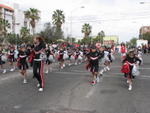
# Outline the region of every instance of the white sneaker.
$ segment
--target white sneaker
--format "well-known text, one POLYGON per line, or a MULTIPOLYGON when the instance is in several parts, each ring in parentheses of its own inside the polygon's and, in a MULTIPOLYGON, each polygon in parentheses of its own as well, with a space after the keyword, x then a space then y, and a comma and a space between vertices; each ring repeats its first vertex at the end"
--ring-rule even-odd
POLYGON ((39 88, 39 92, 43 92, 43 88, 39 88))
POLYGON ((63 69, 63 66, 60 68, 63 69))
POLYGON ((63 64, 63 67, 65 67, 65 64, 63 64))
POLYGON ((13 68, 9 70, 12 72, 15 70, 13 68))
POLYGON ((128 90, 131 91, 132 89, 132 85, 129 85, 129 86, 128 90))
POLYGON ((38 89, 40 86, 40 84, 37 84, 38 89))
POLYGON ((69 65, 70 66, 71 66, 70 62, 69 65))
POLYGON ((100 81, 99 77, 96 78, 97 83, 101 82, 100 81))
POLYGON ((44 73, 48 74, 48 70, 44 73))
POLYGON ((6 69, 4 69, 3 72, 4 75, 6 73, 6 69))
POLYGON ((23 81, 24 84, 27 84, 27 80, 25 78, 23 81))
POLYGON ((107 66, 107 70, 110 71, 110 68, 108 67, 107 66))
POLYGON ((107 70, 106 68, 103 69, 105 73, 107 70))
POLYGON ((104 70, 101 70, 99 74, 102 75, 103 75, 104 70))
POLYGON ((77 63, 74 64, 77 65, 77 63))

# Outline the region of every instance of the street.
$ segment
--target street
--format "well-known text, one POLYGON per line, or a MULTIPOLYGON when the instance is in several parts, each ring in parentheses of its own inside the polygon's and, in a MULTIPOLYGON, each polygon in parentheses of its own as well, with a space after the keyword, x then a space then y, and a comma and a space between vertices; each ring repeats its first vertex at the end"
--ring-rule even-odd
POLYGON ((0 113, 150 113, 150 92, 149 88, 150 84, 150 61, 148 55, 144 55, 144 64, 140 68, 141 74, 134 80, 133 89, 132 91, 128 91, 128 87, 125 79, 120 71, 121 67, 121 62, 118 55, 116 55, 116 59, 112 65, 111 71, 105 73, 101 79, 99 83, 94 86, 90 86, 90 74, 85 68, 85 63, 77 66, 66 67, 65 69, 61 70, 54 69, 54 71, 45 76, 45 87, 44 92, 39 92, 36 86, 37 84, 36 80, 32 79, 32 70, 28 70, 28 84, 23 84, 22 82, 23 78, 21 76, 17 71, 4 74, 0 73, 0 113))

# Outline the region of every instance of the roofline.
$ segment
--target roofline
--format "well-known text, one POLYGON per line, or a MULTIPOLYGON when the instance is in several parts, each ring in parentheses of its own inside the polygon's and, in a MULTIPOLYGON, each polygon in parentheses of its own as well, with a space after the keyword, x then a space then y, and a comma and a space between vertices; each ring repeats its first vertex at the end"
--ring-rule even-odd
POLYGON ((12 7, 2 4, 0 4, 0 7, 11 11, 14 12, 14 9, 12 7))

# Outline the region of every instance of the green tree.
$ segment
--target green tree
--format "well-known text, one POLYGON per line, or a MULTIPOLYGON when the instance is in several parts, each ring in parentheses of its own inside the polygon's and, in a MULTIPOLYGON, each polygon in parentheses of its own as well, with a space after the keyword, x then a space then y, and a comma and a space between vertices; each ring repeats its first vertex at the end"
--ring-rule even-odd
POLYGON ((63 32, 61 28, 63 23, 65 22, 65 16, 62 10, 58 10, 57 8, 57 10, 53 12, 52 19, 53 23, 55 26, 54 38, 57 40, 63 38, 63 32))
POLYGON ((58 10, 54 11, 52 16, 53 24, 57 26, 55 27, 61 29, 62 24, 65 22, 65 16, 62 10, 60 10, 56 9, 58 10))
POLYGON ((105 36, 105 35, 104 31, 102 31, 98 33, 96 37, 96 38, 93 39, 93 41, 94 43, 99 42, 102 44, 103 44, 103 39, 105 36))
POLYGON ((33 34, 34 36, 35 32, 36 22, 39 21, 40 17, 39 13, 41 12, 39 10, 34 8, 30 8, 30 9, 24 12, 25 16, 25 18, 29 20, 29 22, 32 27, 33 34))
POLYGON ((39 33, 40 36, 44 38, 45 41, 51 43, 51 42, 55 42, 56 40, 54 35, 55 33, 55 27, 50 25, 52 24, 50 23, 46 23, 44 26, 44 30, 39 33))
POLYGON ((91 44, 92 40, 92 38, 90 37, 86 38, 83 38, 81 41, 82 44, 91 44))
POLYGON ((58 40, 59 39, 63 39, 64 37, 62 29, 56 28, 58 27, 54 27, 54 32, 53 37, 54 41, 58 40))
POLYGON ((31 36, 29 31, 30 30, 26 28, 28 27, 22 27, 20 31, 20 38, 23 40, 21 41, 26 43, 30 41, 31 41, 31 36))
POLYGON ((90 25, 91 24, 85 23, 82 27, 82 28, 81 32, 84 33, 84 38, 88 38, 91 32, 92 28, 90 25))
POLYGON ((137 37, 136 39, 135 37, 130 40, 131 45, 136 46, 137 37))
POLYGON ((99 42, 103 43, 103 38, 105 37, 105 33, 106 32, 102 31, 98 33, 97 37, 99 41, 99 42))
POLYGON ((148 32, 144 34, 143 34, 140 39, 148 40, 150 43, 150 33, 148 32))
POLYGON ((7 42, 9 42, 11 44, 16 44, 20 43, 21 40, 18 38, 16 34, 12 34, 10 32, 7 36, 7 42))
POLYGON ((0 19, 0 35, 2 36, 6 36, 8 28, 10 28, 10 23, 8 22, 9 21, 1 18, 0 19))

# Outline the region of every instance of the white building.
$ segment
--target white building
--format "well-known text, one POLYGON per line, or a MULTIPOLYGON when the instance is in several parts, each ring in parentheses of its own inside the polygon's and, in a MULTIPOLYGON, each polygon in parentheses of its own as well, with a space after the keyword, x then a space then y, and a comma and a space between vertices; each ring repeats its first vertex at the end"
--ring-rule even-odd
POLYGON ((13 8, 3 4, 0 4, 0 8, 1 18, 5 19, 6 21, 7 19, 10 24, 10 29, 8 29, 8 32, 13 32, 14 27, 13 22, 14 24, 14 9, 13 8))
MULTIPOLYGON (((26 28, 30 29, 31 34, 32 33, 32 29, 29 23, 29 21, 28 23, 25 19, 24 12, 19 6, 19 4, 13 3, 9 3, 1 2, 0 0, 0 11, 2 14, 2 18, 5 18, 3 19, 8 20, 11 26, 11 28, 7 31, 10 33, 20 34, 20 31, 22 27, 28 27, 26 28)), ((37 30, 39 33, 41 26, 40 22, 41 24, 40 20, 37 24, 36 28, 36 32, 37 30)))

